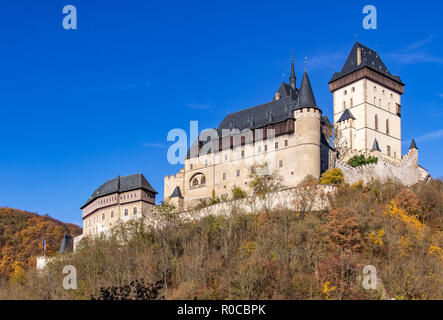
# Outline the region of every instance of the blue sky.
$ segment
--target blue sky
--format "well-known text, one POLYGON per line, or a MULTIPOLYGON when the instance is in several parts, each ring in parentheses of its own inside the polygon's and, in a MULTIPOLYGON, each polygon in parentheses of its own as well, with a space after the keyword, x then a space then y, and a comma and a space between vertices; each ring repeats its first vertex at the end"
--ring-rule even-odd
POLYGON ((392 73, 399 73, 406 86, 402 101, 402 137, 405 142, 403 153, 407 152, 409 139, 415 136, 419 150, 420 163, 435 177, 442 177, 443 139, 443 35, 441 23, 442 3, 435 1, 263 1, 105 1, 22 1, 3 2, 0 12, 0 105, 1 115, 0 138, 0 205, 46 214, 67 222, 81 223, 80 207, 97 187, 114 176, 142 172, 159 193, 158 200, 163 199, 163 176, 179 171, 180 165, 170 165, 167 161, 167 133, 174 128, 189 130, 189 120, 199 120, 199 129, 216 127, 227 113, 269 101, 279 86, 284 73, 288 77, 292 49, 295 54, 297 85, 301 81, 304 56, 308 57, 308 70, 318 105, 331 119, 332 111, 332 97, 327 84, 334 71, 340 70, 356 38, 365 45, 377 50, 392 73), (77 6, 78 30, 62 29, 62 8, 69 3, 77 6), (377 30, 364 30, 362 26, 362 8, 367 4, 375 5, 378 13, 377 30))

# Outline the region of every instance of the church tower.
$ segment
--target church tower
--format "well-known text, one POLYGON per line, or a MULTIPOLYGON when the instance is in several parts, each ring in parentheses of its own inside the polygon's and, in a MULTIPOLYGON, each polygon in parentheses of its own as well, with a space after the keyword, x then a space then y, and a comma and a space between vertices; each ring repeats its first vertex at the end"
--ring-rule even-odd
POLYGON ((356 41, 341 71, 335 73, 329 83, 333 98, 334 122, 335 132, 334 143, 340 159, 345 161, 354 155, 361 154, 369 156, 376 140, 382 155, 394 161, 400 161, 401 157, 401 96, 404 92, 404 85, 398 76, 392 75, 379 56, 377 52, 361 44, 356 41))

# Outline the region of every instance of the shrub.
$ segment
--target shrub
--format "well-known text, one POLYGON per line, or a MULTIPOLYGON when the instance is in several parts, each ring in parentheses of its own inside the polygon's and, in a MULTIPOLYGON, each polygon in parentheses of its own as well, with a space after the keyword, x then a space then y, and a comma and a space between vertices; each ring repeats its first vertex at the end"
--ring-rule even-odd
POLYGON ((232 196, 234 200, 239 199, 245 198, 247 195, 245 191, 239 187, 235 185, 234 186, 231 190, 232 194, 232 196))
POLYGON ((339 185, 343 183, 344 179, 342 171, 338 168, 333 168, 328 170, 322 174, 320 180, 320 184, 326 184, 339 185))
POLYGON ((363 154, 361 155, 356 155, 349 159, 347 163, 353 167, 356 167, 364 165, 378 162, 378 158, 377 157, 369 156, 367 159, 363 154))

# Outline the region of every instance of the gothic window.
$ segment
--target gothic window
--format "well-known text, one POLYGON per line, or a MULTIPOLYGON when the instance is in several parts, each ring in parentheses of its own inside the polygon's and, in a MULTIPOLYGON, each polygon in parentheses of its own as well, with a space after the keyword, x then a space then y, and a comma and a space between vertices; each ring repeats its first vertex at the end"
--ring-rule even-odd
POLYGON ((389 121, 387 118, 386 123, 386 134, 390 135, 389 134, 389 121))
POLYGON ((379 116, 375 115, 375 130, 379 131, 378 130, 378 117, 379 116))
POLYGON ((193 187, 194 186, 196 186, 200 183, 199 182, 197 178, 194 178, 192 182, 193 187))
POLYGON ((202 176, 201 180, 201 184, 204 185, 206 181, 205 176, 202 176))

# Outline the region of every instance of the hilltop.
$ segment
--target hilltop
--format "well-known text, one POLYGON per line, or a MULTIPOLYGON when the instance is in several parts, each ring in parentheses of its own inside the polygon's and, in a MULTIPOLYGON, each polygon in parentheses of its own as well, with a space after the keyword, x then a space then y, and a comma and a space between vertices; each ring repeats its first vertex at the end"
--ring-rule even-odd
MULTIPOLYGON (((443 181, 436 179, 407 188, 394 182, 364 184, 360 182, 350 185, 342 183, 330 198, 330 207, 320 212, 296 212, 285 208, 248 214, 233 207, 225 216, 209 216, 194 222, 183 222, 166 207, 159 211, 159 219, 167 220, 168 224, 161 228, 147 226, 135 220, 115 228, 109 237, 85 238, 75 252, 48 264, 45 274, 29 272, 22 283, 13 283, 3 290, 3 298, 28 299, 116 299, 126 298, 153 299, 303 299, 442 299, 443 263, 443 181), (365 290, 358 278, 362 276, 363 267, 368 265, 376 266, 378 282, 377 290, 365 290), (76 266, 78 290, 64 290, 62 269, 67 264, 76 266)), ((316 188, 308 184, 307 190, 316 188)))
POLYGON ((46 253, 49 257, 58 251, 64 234, 68 234, 75 236, 82 233, 81 228, 74 224, 70 223, 64 223, 47 215, 42 216, 35 213, 4 207, 0 207, 0 278, 21 277, 26 270, 35 268, 36 257, 41 255, 42 238, 46 239, 47 245, 47 249, 46 253))

